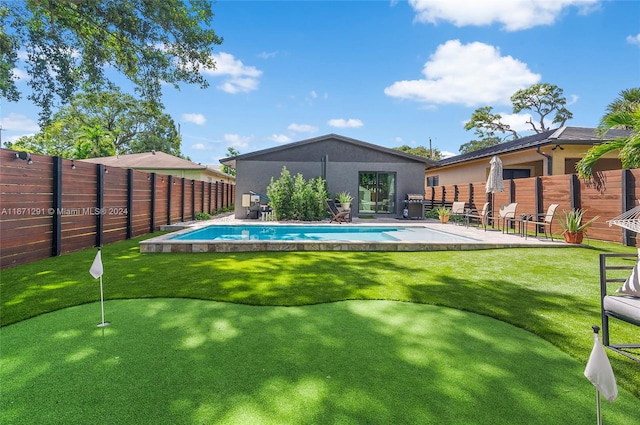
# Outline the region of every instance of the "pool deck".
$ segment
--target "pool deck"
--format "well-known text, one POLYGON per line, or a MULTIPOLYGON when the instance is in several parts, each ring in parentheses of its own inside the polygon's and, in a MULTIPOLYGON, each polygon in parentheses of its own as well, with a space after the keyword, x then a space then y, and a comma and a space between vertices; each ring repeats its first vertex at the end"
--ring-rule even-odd
POLYGON ((580 245, 566 244, 560 235, 554 236, 554 240, 531 236, 526 238, 512 232, 505 234, 501 230, 488 228, 485 232, 481 227, 458 225, 454 223, 441 224, 438 220, 404 220, 392 218, 360 219, 355 217, 351 223, 339 224, 331 223, 327 220, 320 222, 266 222, 258 220, 245 220, 235 219, 231 215, 210 220, 181 223, 162 227, 162 230, 175 230, 175 232, 140 242, 140 251, 144 253, 193 252, 237 252, 260 251, 399 251, 403 252, 418 251, 467 250, 532 247, 575 247, 580 245), (381 226, 424 227, 465 237, 472 239, 464 242, 433 242, 416 240, 371 242, 371 241, 271 241, 248 240, 238 241, 204 241, 170 240, 179 232, 185 232, 211 225, 267 225, 323 225, 339 227, 356 225, 361 226, 381 226))

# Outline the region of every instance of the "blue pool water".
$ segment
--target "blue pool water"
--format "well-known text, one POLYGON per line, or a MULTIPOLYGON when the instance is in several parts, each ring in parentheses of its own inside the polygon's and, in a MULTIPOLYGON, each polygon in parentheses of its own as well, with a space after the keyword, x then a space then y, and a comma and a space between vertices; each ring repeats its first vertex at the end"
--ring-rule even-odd
POLYGON ((206 227, 177 235, 170 238, 171 240, 194 241, 240 241, 245 240, 268 241, 356 241, 371 242, 394 241, 413 241, 446 242, 451 243, 472 241, 473 239, 423 227, 403 227, 399 226, 389 227, 355 226, 331 226, 265 225, 261 226, 231 225, 212 225, 206 227))

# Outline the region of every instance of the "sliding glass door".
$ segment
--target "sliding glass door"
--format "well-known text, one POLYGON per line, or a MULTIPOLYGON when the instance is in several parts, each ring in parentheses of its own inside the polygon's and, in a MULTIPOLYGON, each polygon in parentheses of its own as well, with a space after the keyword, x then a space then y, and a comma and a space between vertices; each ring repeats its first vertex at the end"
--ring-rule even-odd
POLYGON ((395 184, 396 174, 385 172, 359 172, 358 214, 363 214, 371 213, 382 214, 386 213, 391 214, 395 212, 395 184))

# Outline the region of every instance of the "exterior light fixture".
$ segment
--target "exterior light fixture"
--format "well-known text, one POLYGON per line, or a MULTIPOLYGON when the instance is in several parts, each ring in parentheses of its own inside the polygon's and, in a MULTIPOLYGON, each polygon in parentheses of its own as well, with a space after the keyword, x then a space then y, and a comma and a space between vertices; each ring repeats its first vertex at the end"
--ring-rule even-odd
POLYGON ((18 152, 16 152, 16 158, 19 159, 27 161, 28 164, 32 164, 33 162, 33 160, 31 158, 30 153, 22 151, 18 152))
POLYGON ((76 169, 76 166, 73 159, 71 162, 71 169, 76 169))

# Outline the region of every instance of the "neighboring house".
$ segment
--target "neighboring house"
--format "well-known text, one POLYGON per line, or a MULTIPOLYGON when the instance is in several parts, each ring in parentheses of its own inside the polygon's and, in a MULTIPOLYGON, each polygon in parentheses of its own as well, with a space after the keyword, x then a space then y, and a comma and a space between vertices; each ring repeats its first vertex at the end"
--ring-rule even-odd
MULTIPOLYGON (((411 193, 424 194, 424 174, 426 166, 435 164, 431 160, 361 141, 334 134, 323 136, 291 143, 281 146, 223 159, 220 162, 236 170, 236 199, 242 199, 241 195, 254 192, 266 195, 267 186, 271 181, 279 179, 284 166, 293 177, 300 173, 307 180, 318 177, 326 179, 329 196, 334 197, 338 192, 347 191, 354 197, 351 207, 354 214, 397 216, 402 214, 405 196, 411 193)), ((247 210, 240 202, 236 202, 234 215, 238 218, 246 218, 247 210)))
POLYGON ((171 155, 158 151, 149 152, 87 159, 81 161, 103 164, 108 167, 113 167, 128 168, 145 172, 169 175, 177 177, 208 182, 216 182, 235 183, 235 177, 221 171, 218 167, 211 165, 202 165, 171 155))
MULTIPOLYGON (((436 186, 480 182, 486 180, 490 169, 489 161, 495 154, 502 160, 505 179, 512 179, 576 173, 575 165, 591 147, 602 142, 630 135, 628 130, 610 130, 604 140, 597 136, 594 128, 574 127, 563 127, 521 138, 490 147, 438 161, 435 166, 429 167, 425 173, 425 186, 436 186)), ((596 172, 623 168, 615 152, 600 159, 593 168, 596 172)))

